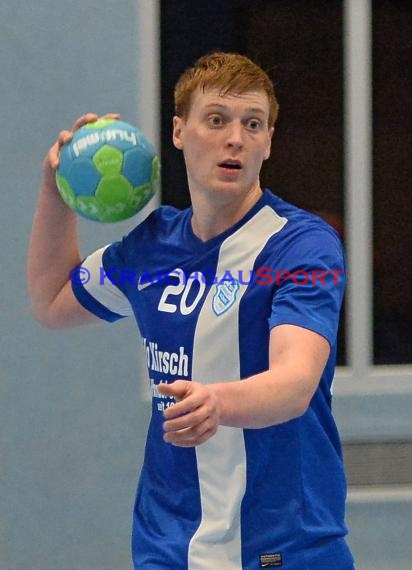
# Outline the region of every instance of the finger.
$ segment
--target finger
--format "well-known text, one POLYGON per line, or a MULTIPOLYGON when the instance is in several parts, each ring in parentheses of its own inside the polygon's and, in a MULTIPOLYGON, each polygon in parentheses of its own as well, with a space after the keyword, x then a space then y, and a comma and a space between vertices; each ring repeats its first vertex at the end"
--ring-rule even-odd
POLYGON ((162 383, 157 386, 159 393, 170 398, 174 398, 176 403, 172 406, 168 408, 165 418, 171 418, 176 417, 191 410, 197 406, 190 398, 191 382, 183 381, 176 381, 171 384, 162 383), (176 408, 176 410, 172 410, 172 408, 176 408))
POLYGON ((88 123, 97 121, 98 117, 98 115, 94 113, 86 113, 77 119, 73 125, 71 130, 74 132, 83 126, 88 123))
POLYGON ((204 410, 200 408, 193 412, 184 415, 180 415, 174 419, 169 420, 163 423, 163 428, 166 433, 167 432, 179 431, 188 428, 195 426, 201 423, 206 420, 210 416, 205 414, 204 410))
POLYGON ((194 433, 193 430, 185 430, 181 433, 177 432, 173 434, 165 434, 164 438, 166 442, 178 447, 191 447, 205 443, 209 439, 215 434, 217 430, 217 425, 212 426, 203 430, 199 433, 194 433))
POLYGON ((47 159, 52 169, 56 170, 58 168, 59 164, 59 151, 60 147, 58 143, 56 142, 50 149, 48 154, 47 159))
POLYGON ((187 416, 193 413, 197 410, 201 411, 202 415, 205 417, 212 413, 212 405, 208 396, 203 393, 198 393, 194 394, 191 394, 185 398, 177 402, 173 405, 165 409, 163 413, 164 420, 173 420, 182 416, 187 416))
POLYGON ((163 413, 164 420, 171 420, 190 413, 199 407, 200 403, 196 401, 190 397, 183 400, 178 401, 173 405, 165 409, 163 413))
POLYGON ((60 151, 63 146, 68 143, 72 139, 73 135, 70 131, 64 130, 58 134, 56 143, 49 150, 47 158, 51 167, 55 170, 59 167, 60 161, 60 151))
POLYGON ((200 445, 204 443, 216 434, 217 428, 213 428, 206 431, 201 435, 197 437, 195 441, 193 441, 192 446, 196 445, 200 445))
POLYGON ((65 144, 69 142, 73 137, 73 133, 70 131, 66 130, 62 130, 59 134, 57 140, 57 142, 60 149, 64 144, 65 144))
POLYGON ((109 113, 104 115, 100 118, 104 119, 108 119, 119 120, 121 117, 122 116, 118 113, 109 113))
POLYGON ((47 158, 49 165, 55 170, 57 169, 60 163, 60 151, 62 146, 71 139, 71 136, 65 136, 60 134, 55 144, 50 148, 46 158, 47 158))
POLYGON ((209 417, 196 424, 182 429, 177 431, 167 432, 164 435, 167 441, 177 442, 181 441, 198 439, 197 438, 202 436, 205 432, 210 431, 217 428, 217 422, 212 418, 209 417))
POLYGON ((181 399, 186 395, 192 386, 192 382, 180 380, 177 380, 169 384, 167 383, 161 383, 157 385, 157 388, 160 393, 164 395, 170 396, 181 399))

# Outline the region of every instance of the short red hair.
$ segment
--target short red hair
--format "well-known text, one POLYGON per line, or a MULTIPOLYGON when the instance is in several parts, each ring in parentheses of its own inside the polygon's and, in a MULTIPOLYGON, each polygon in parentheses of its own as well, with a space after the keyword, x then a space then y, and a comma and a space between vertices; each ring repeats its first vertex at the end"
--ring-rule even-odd
POLYGON ((268 126, 272 127, 276 122, 279 111, 279 105, 275 95, 273 84, 266 72, 247 57, 236 53, 216 52, 211 54, 203 56, 196 61, 193 67, 187 69, 180 77, 176 84, 174 93, 175 107, 175 114, 186 120, 190 110, 192 95, 198 89, 205 90, 209 88, 219 88, 222 95, 232 92, 239 94, 248 91, 261 91, 266 93, 269 101, 269 115, 268 126))

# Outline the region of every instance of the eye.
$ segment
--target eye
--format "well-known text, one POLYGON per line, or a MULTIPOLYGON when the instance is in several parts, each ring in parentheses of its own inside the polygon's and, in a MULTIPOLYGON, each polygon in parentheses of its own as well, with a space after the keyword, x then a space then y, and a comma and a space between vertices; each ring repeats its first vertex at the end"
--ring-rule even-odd
POLYGON ((222 126, 223 122, 223 120, 221 116, 217 115, 212 115, 208 117, 208 124, 212 127, 218 127, 222 126))
POLYGON ((260 120, 256 119, 249 119, 247 122, 247 128, 254 131, 259 130, 262 124, 260 120))

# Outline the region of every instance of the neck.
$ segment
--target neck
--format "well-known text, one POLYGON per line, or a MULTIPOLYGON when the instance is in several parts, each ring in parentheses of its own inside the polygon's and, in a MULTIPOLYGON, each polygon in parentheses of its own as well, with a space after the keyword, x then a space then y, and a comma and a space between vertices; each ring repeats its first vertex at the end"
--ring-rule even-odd
POLYGON ((246 214, 257 202, 261 197, 263 193, 259 185, 256 185, 248 194, 237 199, 230 196, 224 196, 220 195, 220 199, 201 196, 192 197, 193 214, 192 219, 192 228, 195 235, 204 242, 210 240, 228 229, 242 219, 246 214))

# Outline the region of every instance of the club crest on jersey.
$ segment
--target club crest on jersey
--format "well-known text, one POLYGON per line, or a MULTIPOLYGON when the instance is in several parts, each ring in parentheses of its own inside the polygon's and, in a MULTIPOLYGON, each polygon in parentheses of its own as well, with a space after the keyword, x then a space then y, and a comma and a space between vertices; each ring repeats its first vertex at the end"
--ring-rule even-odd
POLYGON ((212 307, 215 314, 219 316, 226 312, 235 302, 237 294, 240 288, 239 281, 230 276, 231 277, 222 278, 218 283, 215 288, 215 292, 212 301, 212 307))

